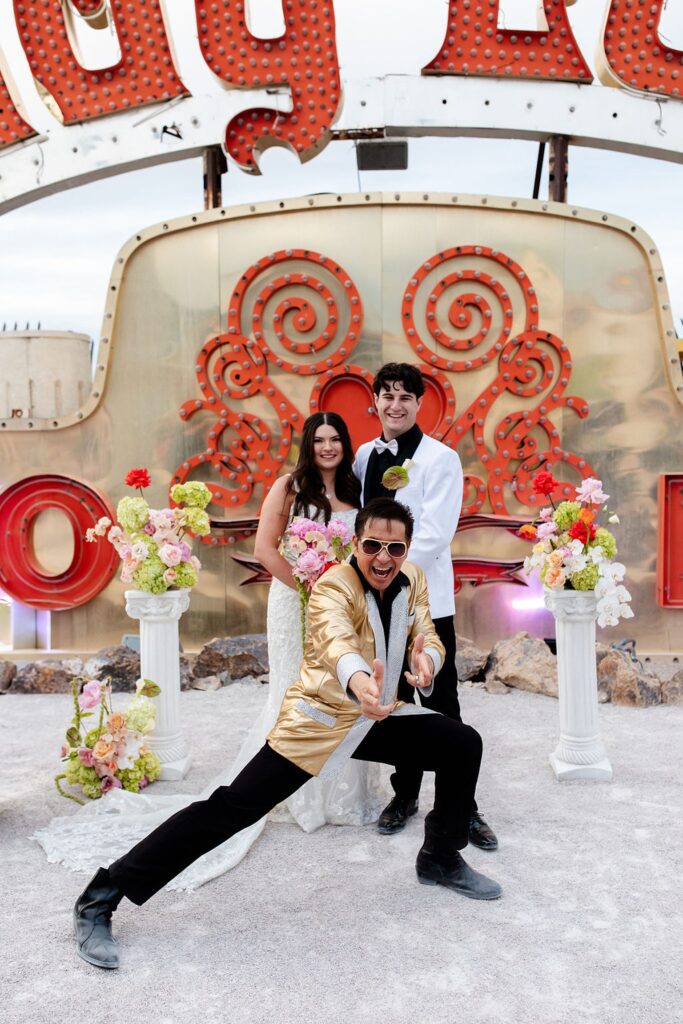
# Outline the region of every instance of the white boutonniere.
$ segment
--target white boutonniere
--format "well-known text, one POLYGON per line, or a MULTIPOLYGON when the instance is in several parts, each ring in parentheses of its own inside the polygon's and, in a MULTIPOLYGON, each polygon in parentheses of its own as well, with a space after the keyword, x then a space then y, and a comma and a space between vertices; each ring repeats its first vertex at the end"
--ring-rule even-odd
POLYGON ((401 466, 393 466, 386 470, 381 479, 382 486, 387 489, 393 491, 400 489, 408 485, 409 481, 409 475, 408 470, 414 465, 414 461, 410 459, 406 459, 401 466))

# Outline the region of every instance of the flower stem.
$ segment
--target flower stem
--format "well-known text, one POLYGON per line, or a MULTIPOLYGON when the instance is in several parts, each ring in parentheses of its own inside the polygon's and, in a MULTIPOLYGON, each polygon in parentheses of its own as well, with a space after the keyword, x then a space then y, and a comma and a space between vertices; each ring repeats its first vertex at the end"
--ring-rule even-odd
POLYGON ((55 785, 57 790, 62 797, 72 800, 82 806, 84 806, 86 802, 71 794, 64 790, 61 785, 61 780, 67 777, 65 773, 57 775, 54 779, 55 785))

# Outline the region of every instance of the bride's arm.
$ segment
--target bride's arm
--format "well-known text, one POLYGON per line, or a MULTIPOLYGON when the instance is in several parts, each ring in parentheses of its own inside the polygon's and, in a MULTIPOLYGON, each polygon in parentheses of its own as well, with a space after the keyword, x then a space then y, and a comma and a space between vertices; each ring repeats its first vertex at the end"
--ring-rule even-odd
POLYGON ((290 565, 278 550, 281 537, 287 526, 290 511, 294 498, 292 493, 287 494, 287 486, 289 479, 289 475, 277 479, 264 501, 261 511, 260 518, 255 540, 254 555, 273 577, 296 591, 296 587, 292 574, 290 565))

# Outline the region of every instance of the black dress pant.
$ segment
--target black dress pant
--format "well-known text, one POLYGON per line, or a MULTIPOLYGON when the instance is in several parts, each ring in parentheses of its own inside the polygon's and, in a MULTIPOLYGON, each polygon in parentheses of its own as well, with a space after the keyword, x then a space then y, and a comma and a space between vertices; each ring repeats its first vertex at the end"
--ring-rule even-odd
MULTIPOLYGON (((108 869, 112 880, 132 902, 141 905, 197 858, 257 821, 302 786, 311 776, 265 744, 229 786, 219 787, 208 799, 196 802, 172 816, 108 869)), ((436 772, 434 809, 427 818, 451 850, 463 849, 468 840, 468 825, 481 759, 481 739, 474 729, 438 714, 416 714, 390 717, 374 724, 353 755, 357 759, 385 763, 410 769, 416 767, 436 772)))
MULTIPOLYGON (((434 685, 431 697, 425 697, 420 692, 420 702, 423 706, 436 711, 460 723, 461 715, 458 694, 458 678, 455 660, 456 652, 456 640, 454 615, 433 619, 435 629, 445 649, 444 663, 434 680, 434 685)), ((413 766, 409 768, 396 763, 396 770, 391 777, 391 783, 396 795, 405 800, 417 799, 421 786, 423 773, 419 767, 413 766)), ((415 703, 415 688, 402 677, 398 689, 398 698, 409 703, 415 703)), ((472 806, 476 811, 476 801, 472 806)))

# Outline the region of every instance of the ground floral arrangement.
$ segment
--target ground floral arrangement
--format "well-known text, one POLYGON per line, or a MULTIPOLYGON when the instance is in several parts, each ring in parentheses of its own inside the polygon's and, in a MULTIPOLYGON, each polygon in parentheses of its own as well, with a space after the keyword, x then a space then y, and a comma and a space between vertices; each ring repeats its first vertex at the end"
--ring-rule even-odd
POLYGON ((108 517, 102 517, 86 534, 86 540, 93 543, 104 536, 114 546, 122 562, 120 580, 140 590, 156 594, 175 589, 191 588, 196 585, 201 564, 185 539, 187 531, 200 537, 210 533, 210 521, 205 509, 211 500, 211 492, 205 484, 197 481, 174 485, 171 489, 171 499, 179 507, 158 509, 150 508, 142 490, 151 485, 151 476, 146 468, 130 470, 125 479, 126 485, 140 490, 140 497, 123 497, 117 505, 117 523, 113 524, 108 517))
POLYGON ((542 509, 537 520, 520 528, 519 536, 535 542, 531 553, 524 562, 526 573, 536 572, 546 588, 595 592, 597 598, 598 626, 617 625, 620 618, 634 617, 630 605, 631 595, 622 582, 626 571, 623 564, 614 560, 617 553, 616 540, 612 532, 598 522, 600 515, 611 525, 620 523, 618 516, 607 509, 608 495, 603 492, 602 481, 592 477, 585 478, 576 490, 575 500, 554 504, 551 494, 562 485, 548 472, 540 472, 531 479, 534 492, 545 497, 551 504, 542 509))
POLYGON ((123 711, 113 711, 110 681, 88 680, 78 677, 73 680, 71 689, 74 706, 74 716, 68 729, 61 753, 64 770, 54 778, 60 795, 81 804, 86 802, 63 789, 62 782, 79 787, 86 798, 97 799, 114 788, 121 788, 136 793, 161 776, 160 759, 147 748, 147 738, 154 728, 156 711, 152 698, 161 692, 159 686, 149 680, 138 679, 135 695, 123 711), (85 720, 96 716, 98 723, 88 730, 85 720))
POLYGON ((282 549, 284 556, 293 561, 292 572, 300 597, 301 605, 302 639, 305 640, 306 624, 306 611, 313 585, 330 567, 346 560, 351 552, 352 531, 342 520, 333 518, 325 525, 304 517, 294 517, 283 538, 282 549))

